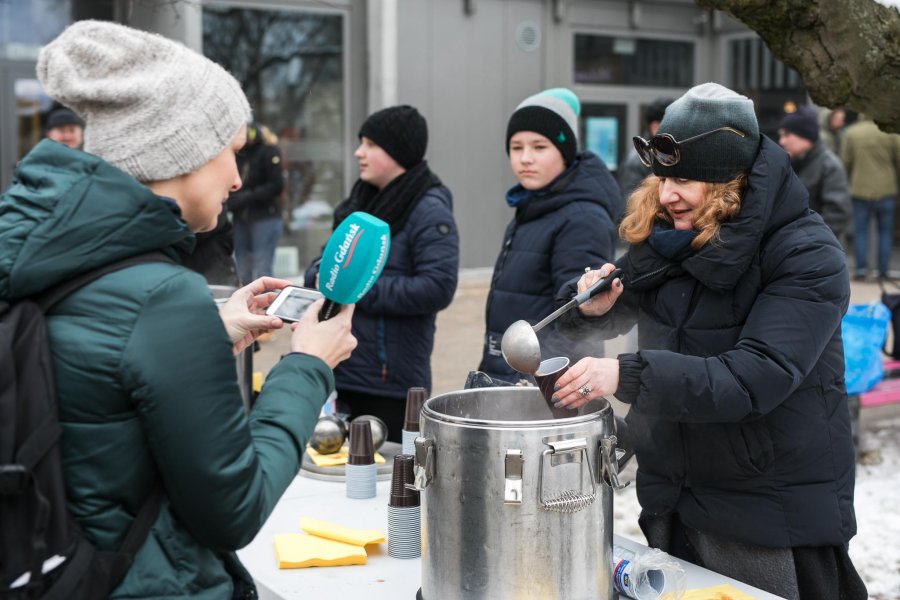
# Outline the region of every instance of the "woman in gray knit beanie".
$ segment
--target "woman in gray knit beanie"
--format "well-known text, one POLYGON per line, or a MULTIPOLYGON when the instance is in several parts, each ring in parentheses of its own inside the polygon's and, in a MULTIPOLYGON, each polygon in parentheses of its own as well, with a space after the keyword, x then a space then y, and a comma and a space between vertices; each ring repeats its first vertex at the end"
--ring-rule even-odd
POLYGON ((642 508, 640 524, 651 546, 783 597, 806 600, 864 600, 867 592, 846 551, 856 529, 853 501, 855 456, 845 390, 841 321, 849 301, 849 281, 843 250, 819 215, 809 210, 807 193, 791 169, 789 157, 776 143, 760 134, 751 100, 719 85, 710 83, 697 86, 669 106, 652 140, 635 139, 635 148, 653 172, 630 197, 619 233, 631 246, 623 257, 573 281, 561 291, 560 301, 584 290, 618 266, 624 273, 611 289, 564 316, 560 326, 574 336, 612 337, 638 324, 639 351, 608 358, 584 358, 558 379, 557 405, 573 409, 611 393, 631 407, 626 418, 638 461, 637 492, 642 508))
MULTIPOLYGON (((350 331, 352 308, 325 322, 317 322, 321 301, 312 305, 290 336, 291 351, 272 369, 251 411, 242 400, 233 358, 263 332, 283 327, 281 320, 264 314, 275 293, 291 282, 265 276, 240 289, 218 310, 203 278, 178 264, 178 257, 194 248, 195 233, 213 228, 229 193, 242 187, 234 156, 244 143, 250 107, 236 80, 218 65, 182 45, 157 35, 106 22, 83 21, 72 25, 40 52, 37 75, 49 95, 77 113, 86 123, 85 152, 43 140, 18 165, 15 184, 0 197, 0 302, 42 294, 75 277, 138 255, 143 259, 85 284, 48 311, 48 331, 62 435, 60 444, 67 507, 54 507, 54 514, 74 516, 82 545, 100 550, 86 564, 74 558, 69 547, 47 547, 48 555, 30 555, 31 544, 23 545, 13 562, 29 567, 56 553, 68 559, 50 573, 30 572, 30 583, 55 597, 202 598, 256 597, 252 580, 234 552, 252 540, 299 469, 302 453, 324 402, 334 388, 332 368, 348 357, 356 342, 350 331), (130 532, 139 544, 132 560, 108 562, 130 532), (130 530, 138 514, 151 516, 151 526, 130 530)), ((65 525, 52 522, 48 531, 64 531, 65 525)))

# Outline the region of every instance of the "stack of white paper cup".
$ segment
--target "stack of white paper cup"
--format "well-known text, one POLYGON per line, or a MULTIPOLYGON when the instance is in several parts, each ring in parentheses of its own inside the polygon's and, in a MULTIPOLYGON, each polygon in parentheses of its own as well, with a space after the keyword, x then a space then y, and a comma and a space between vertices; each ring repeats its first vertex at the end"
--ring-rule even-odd
POLYGON ((374 460, 374 452, 370 422, 366 420, 356 420, 351 423, 348 460, 345 468, 346 494, 348 498, 357 499, 366 499, 375 497, 376 491, 377 467, 374 460))
POLYGON ((406 486, 413 483, 413 456, 402 454, 394 457, 391 492, 388 508, 388 552, 390 557, 402 559, 420 558, 421 554, 421 533, 420 500, 419 492, 406 486))

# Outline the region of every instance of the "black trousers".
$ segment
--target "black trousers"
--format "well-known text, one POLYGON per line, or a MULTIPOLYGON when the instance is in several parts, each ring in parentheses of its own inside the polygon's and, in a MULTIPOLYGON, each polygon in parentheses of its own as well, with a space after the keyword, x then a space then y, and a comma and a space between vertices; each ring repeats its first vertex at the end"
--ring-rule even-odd
POLYGON ((852 563, 845 546, 774 548, 761 547, 730 540, 697 531, 683 525, 676 513, 663 516, 641 517, 639 523, 650 545, 679 558, 790 600, 866 600, 868 596, 865 586, 852 563))

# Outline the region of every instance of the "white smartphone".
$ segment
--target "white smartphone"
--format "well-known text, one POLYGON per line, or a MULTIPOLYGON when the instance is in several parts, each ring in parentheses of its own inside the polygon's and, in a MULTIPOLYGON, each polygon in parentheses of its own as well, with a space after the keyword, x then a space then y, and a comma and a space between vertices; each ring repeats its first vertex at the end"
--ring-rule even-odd
POLYGON ((309 305, 323 296, 318 290, 303 287, 289 286, 283 289, 267 309, 266 314, 278 317, 284 321, 289 322, 299 321, 309 305))

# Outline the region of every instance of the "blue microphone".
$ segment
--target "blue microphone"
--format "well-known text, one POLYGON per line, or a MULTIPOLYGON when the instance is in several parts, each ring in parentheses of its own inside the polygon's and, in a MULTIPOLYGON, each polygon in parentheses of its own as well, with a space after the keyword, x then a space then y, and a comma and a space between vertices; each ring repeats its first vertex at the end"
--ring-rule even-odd
POLYGON ((388 257, 390 246, 390 228, 387 223, 367 213, 358 211, 352 213, 339 224, 330 237, 325 246, 319 267, 318 288, 326 300, 319 314, 320 321, 329 319, 338 313, 341 305, 356 303, 370 290, 381 273, 388 257))

